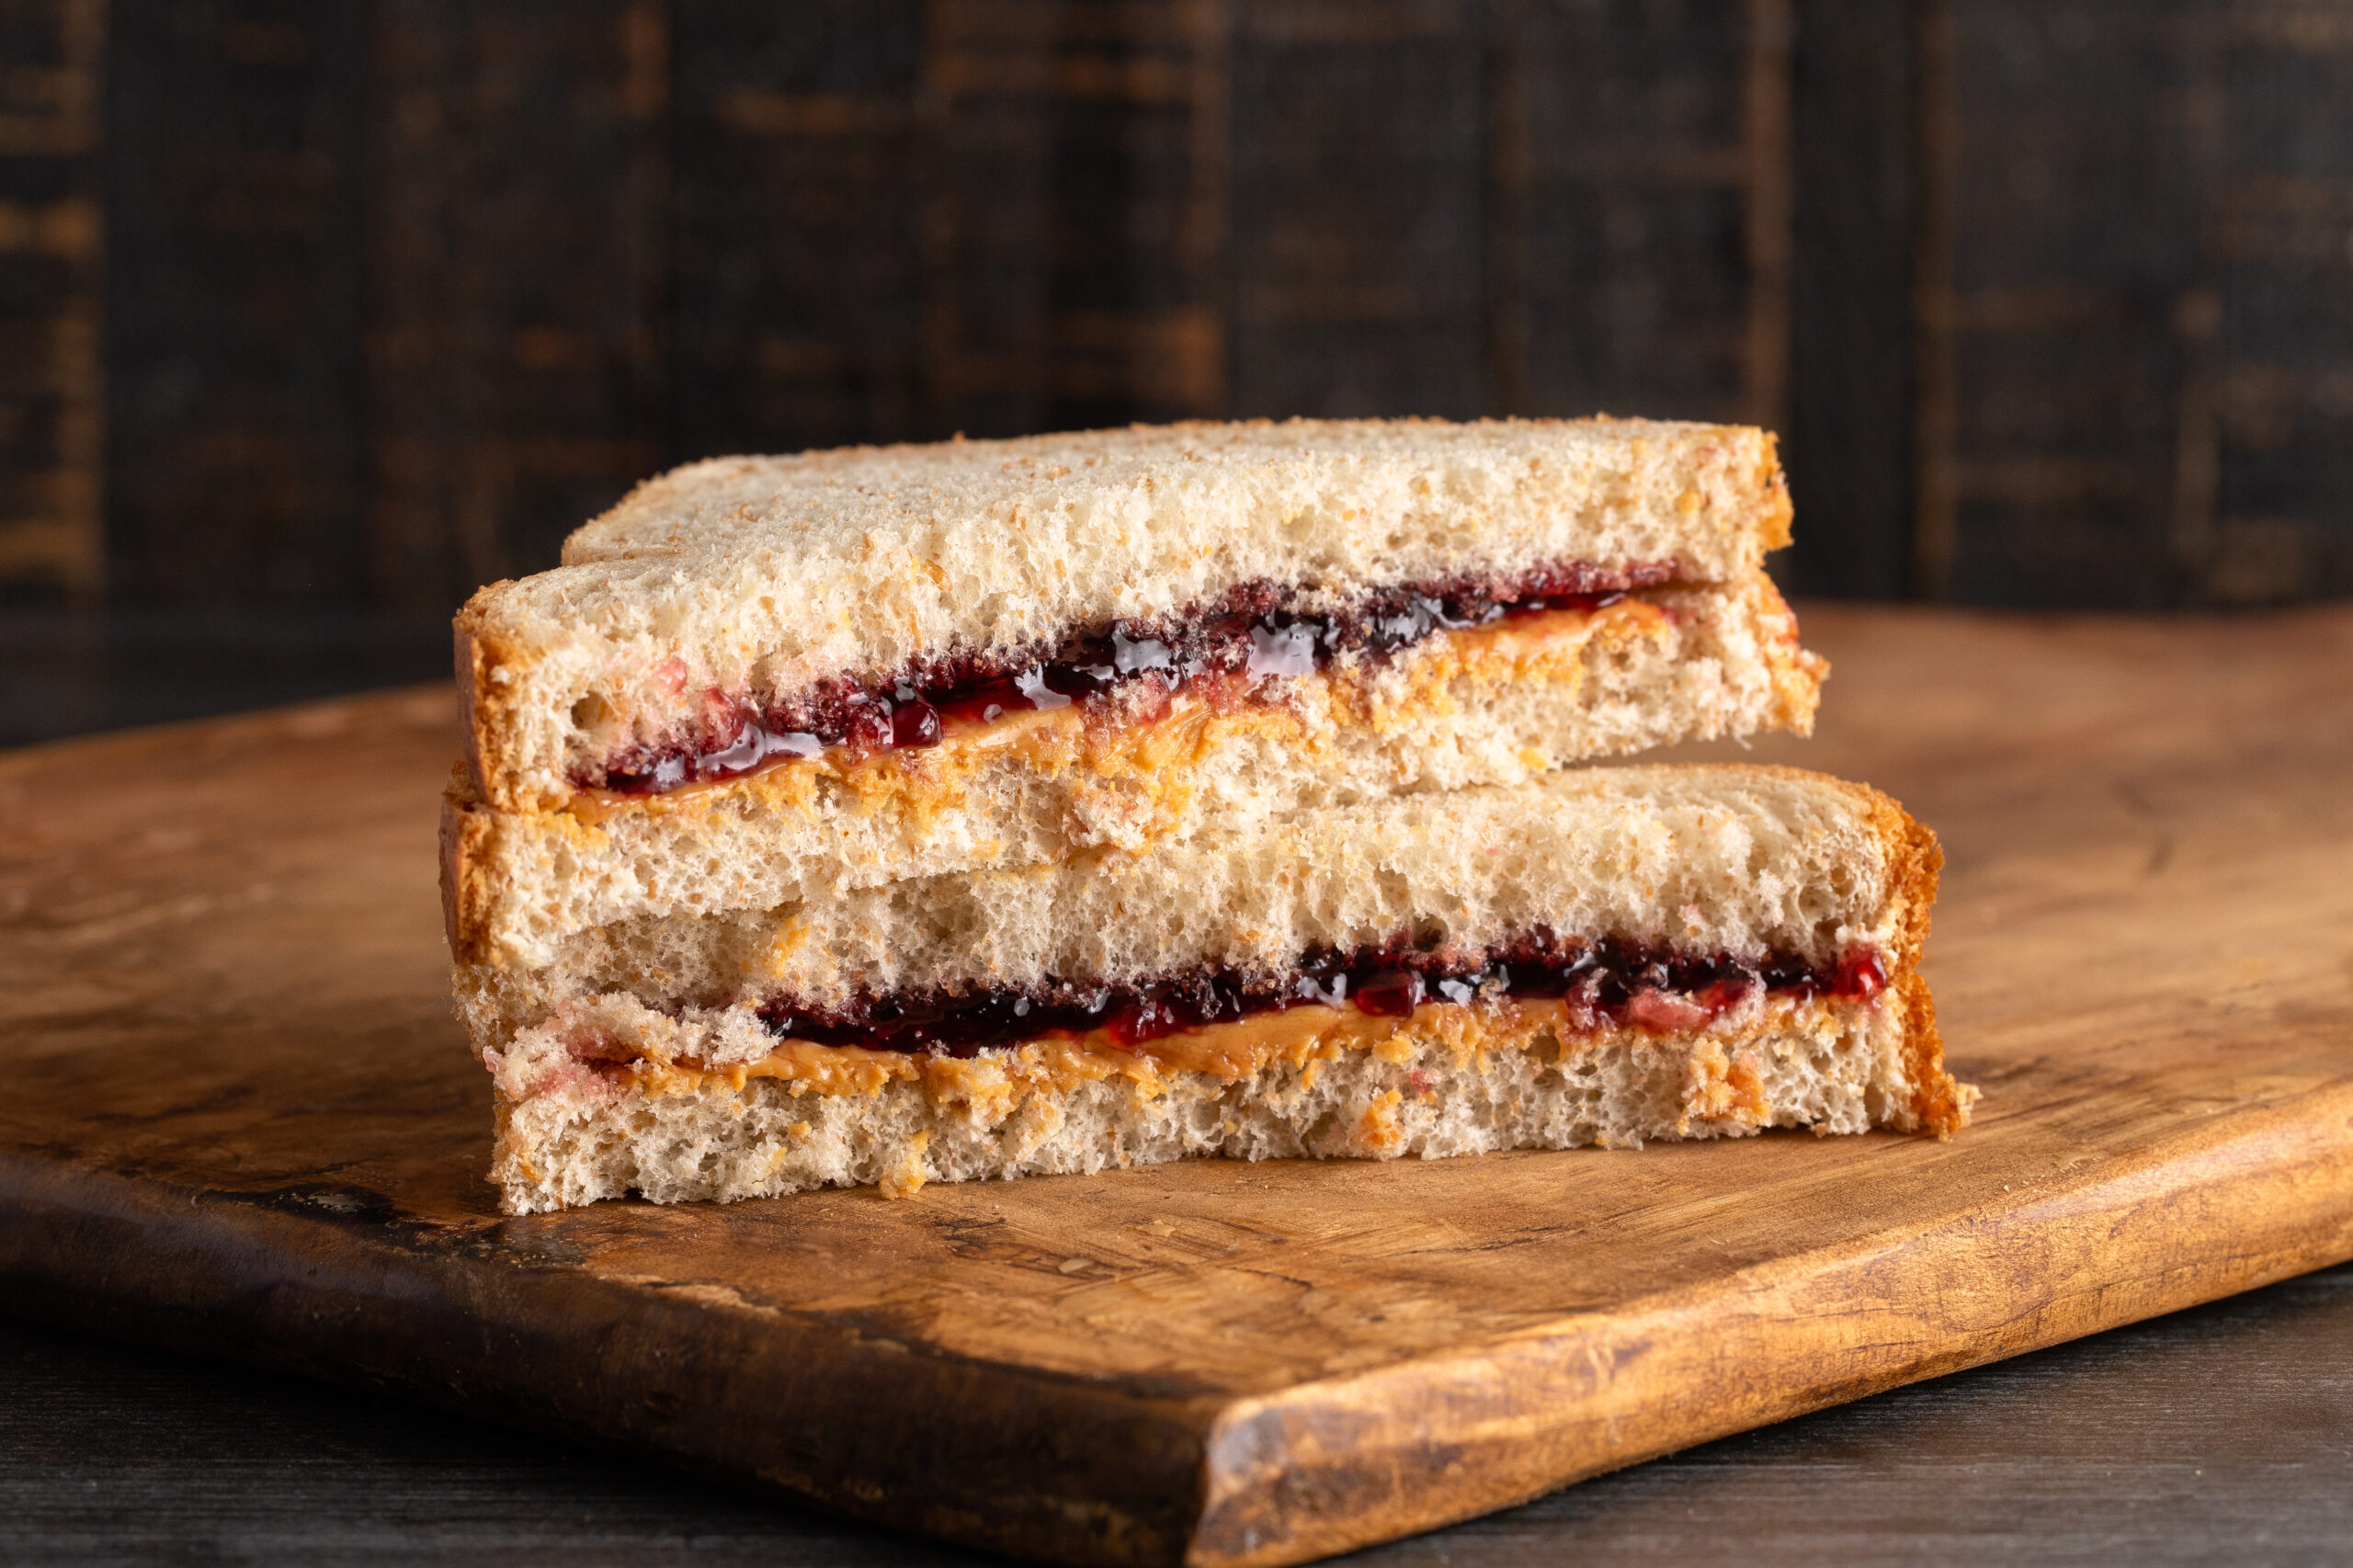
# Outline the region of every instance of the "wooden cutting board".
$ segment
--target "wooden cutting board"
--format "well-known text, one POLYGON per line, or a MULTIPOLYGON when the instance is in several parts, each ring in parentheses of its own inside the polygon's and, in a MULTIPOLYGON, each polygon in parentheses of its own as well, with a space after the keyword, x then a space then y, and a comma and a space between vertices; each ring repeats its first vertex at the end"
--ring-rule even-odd
POLYGON ((1106 1176, 662 1210, 636 1203, 506 1220, 486 1184, 490 1088, 449 1017, 434 881, 435 798, 458 744, 443 694, 408 692, 36 749, 0 759, 0 1301, 13 1312, 387 1387, 510 1425, 575 1434, 794 1493, 900 1528, 1069 1562, 1288 1563, 1432 1527, 1711 1437, 2179 1307, 2353 1256, 2353 613, 2202 622, 2037 621, 1817 608, 1807 630, 1837 665, 1820 739, 1758 749, 1885 786, 1944 834, 1951 861, 1929 958, 1955 1067, 1986 1092, 1975 1126, 1951 1142, 1777 1135, 1731 1143, 1375 1165, 1194 1163, 1106 1176))

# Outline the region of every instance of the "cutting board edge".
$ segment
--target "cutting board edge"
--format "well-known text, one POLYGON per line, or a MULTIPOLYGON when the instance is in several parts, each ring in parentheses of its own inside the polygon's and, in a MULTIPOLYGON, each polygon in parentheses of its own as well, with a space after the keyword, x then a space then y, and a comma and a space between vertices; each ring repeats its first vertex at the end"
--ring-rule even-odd
POLYGON ((1105 1388, 1099 1381, 911 1348, 839 1320, 716 1309, 707 1300, 518 1262, 498 1275, 443 1246, 426 1252, 369 1236, 368 1221, 270 1206, 271 1194, 213 1194, 79 1165, 55 1153, 0 1152, 0 1210, 40 1222, 0 1227, 0 1279, 49 1300, 38 1315, 86 1330, 372 1386, 510 1426, 628 1451, 651 1449, 713 1478, 761 1484, 824 1507, 917 1533, 1064 1563, 1256 1568, 1310 1561, 1502 1509, 1597 1473, 1938 1374, 2029 1351, 2353 1258, 2353 1080, 2257 1108, 2234 1109, 2000 1203, 1871 1239, 1868 1244, 1795 1254, 1612 1312, 1576 1316, 1358 1375, 1266 1394, 1105 1388), (688 1441, 664 1409, 727 1410, 817 1395, 840 1415, 835 1430, 889 1426, 875 1409, 878 1388, 902 1416, 984 1408, 992 1443, 957 1449, 951 1429, 934 1466, 878 1485, 856 1447, 812 1458, 688 1441), (491 1369, 525 1361, 548 1370, 577 1358, 584 1326, 561 1309, 584 1292, 631 1307, 629 1344, 597 1343, 643 1387, 621 1402, 552 1387, 561 1379, 502 1382, 491 1369), (763 1369, 756 1388, 706 1390, 703 1403, 665 1391, 660 1349, 697 1342, 706 1362, 763 1369), (1005 1440, 1008 1430, 1061 1434, 1046 1471, 1073 1484, 1038 1490, 1035 1464, 972 1475, 973 1453, 1036 1449, 1005 1440), (2063 1283, 2020 1311, 1993 1244, 2040 1247, 2040 1272, 2063 1283), (139 1245, 117 1248, 137 1278, 93 1282, 87 1268, 96 1230, 142 1231, 139 1245), (390 1337, 348 1312, 351 1301, 397 1299, 419 1311, 390 1337), (538 1281, 556 1295, 519 1298, 497 1282, 538 1281), (564 1346, 558 1361, 529 1362, 532 1343, 564 1346), (244 1350, 222 1343, 242 1322, 256 1336, 244 1350), (1972 1316, 1950 1303, 1997 1301, 2007 1305, 1972 1316), (474 1355, 452 1357, 451 1341, 472 1334, 474 1355), (290 1267, 307 1278, 308 1290, 283 1290, 290 1267))
POLYGON ((1220 1415, 1207 1443, 1207 1503, 1188 1562, 1199 1568, 1281 1568, 1432 1529, 1524 1503, 1581 1480, 1757 1426, 2194 1306, 2353 1259, 2353 1079, 2273 1104, 2199 1121, 2131 1155, 1854 1252, 1825 1248, 1776 1258, 1738 1276, 1739 1313, 1724 1315, 1722 1287, 1687 1287, 1626 1311, 1591 1314, 1469 1350, 1235 1402, 1220 1415), (2066 1284, 2026 1311, 1953 1311, 1953 1305, 2005 1301, 1994 1240, 2006 1250, 2040 1247, 2040 1268, 2066 1284), (1904 1334, 1890 1334, 1893 1284, 1934 1309, 1904 1334), (1825 1368, 1830 1374, 1782 1380, 1776 1368, 1825 1368), (1855 1301, 1882 1302, 1880 1312, 1851 1312, 1855 1301), (2185 1233, 2198 1245, 2167 1259, 2185 1233), (2118 1272, 2121 1258, 2158 1267, 2118 1272))
POLYGON ((927 1349, 835 1316, 716 1305, 704 1291, 575 1276, 525 1259, 504 1267, 461 1258, 463 1244, 415 1249, 333 1211, 291 1212, 276 1193, 210 1193, 0 1148, 0 1281, 6 1314, 85 1333, 384 1392, 510 1428, 640 1457, 649 1450, 701 1479, 753 1487, 896 1529, 1041 1561, 1084 1564, 1177 1564, 1199 1514, 1201 1440, 1226 1396, 1145 1391, 927 1349), (901 1474, 882 1485, 870 1460, 891 1448, 901 1474), (1004 1440, 1008 1429, 1044 1437, 1051 1453, 1004 1440), (92 1257, 111 1255, 126 1266, 94 1278, 92 1257), (695 1388, 697 1369, 730 1374, 695 1388))

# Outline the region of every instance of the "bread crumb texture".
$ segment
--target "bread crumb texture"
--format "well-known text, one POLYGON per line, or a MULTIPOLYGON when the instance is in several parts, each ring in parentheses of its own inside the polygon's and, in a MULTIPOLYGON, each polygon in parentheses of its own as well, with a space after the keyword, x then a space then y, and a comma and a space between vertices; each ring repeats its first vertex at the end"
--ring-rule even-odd
POLYGON ((829 1070, 786 1048, 722 1071, 681 1065, 678 1046, 709 1044, 625 996, 570 1010, 488 1059, 497 1081, 499 1133, 493 1173, 509 1213, 539 1212, 634 1192, 655 1201, 726 1200, 832 1186, 878 1185, 887 1196, 909 1197, 927 1182, 1089 1172, 1191 1156, 1433 1158, 1507 1149, 1637 1146, 1647 1141, 1739 1136, 1779 1126, 1844 1134, 1878 1127, 1946 1134, 1965 1124, 1974 1093, 1946 1074, 1924 985, 1912 974, 1872 1003, 1756 995, 1700 1030, 1659 1034, 1636 1025, 1573 1030, 1559 1003, 1428 1004, 1401 1020, 1312 1006, 1122 1050, 1086 1038, 988 1051, 969 1061, 829 1048, 841 1062, 829 1070))
POLYGON ((1405 582, 1579 561, 1608 568, 1671 562, 1684 584, 1732 583, 1757 571, 1765 552, 1788 541, 1790 503, 1769 434, 1746 427, 1606 420, 1481 422, 1381 421, 1177 426, 986 441, 710 460, 650 481, 570 539, 558 569, 481 589, 457 618, 459 679, 467 695, 471 756, 484 795, 505 810, 561 803, 570 762, 667 734, 711 692, 774 699, 843 674, 882 673, 942 652, 1011 652, 1077 627, 1170 614, 1248 584, 1310 585, 1339 597, 1405 582))
POLYGON ((1655 594, 1585 615, 1570 611, 1431 640, 1401 657, 1283 681, 1274 701, 1223 712, 1183 697, 1154 722, 1094 727, 1074 709, 1021 715, 930 750, 790 762, 734 781, 607 809, 506 813, 492 808, 460 779, 446 808, 444 876, 453 949, 471 960, 526 968, 553 963, 560 943, 581 932, 631 918, 756 910, 911 878, 1074 860, 1391 797, 1521 783, 1578 761, 1683 741, 1811 728, 1824 667, 1798 646, 1795 621, 1762 574, 1733 586, 1655 594))
POLYGON ((784 998, 820 1007, 897 991, 1029 985, 1051 979, 1139 983, 1206 964, 1284 974, 1310 949, 1347 951, 1408 933, 1427 946, 1482 951, 1542 926, 1563 938, 1620 937, 1755 961, 1778 951, 1828 964, 1857 946, 1881 952, 1892 978, 1914 966, 1927 930, 1938 861, 1933 837, 1877 790, 1796 769, 1728 765, 1567 770, 1533 786, 1405 797, 1253 820, 1227 833, 1073 863, 915 879, 729 916, 643 918, 578 934, 537 970, 461 962, 455 971, 460 1012, 479 1045, 495 1045, 570 1002, 621 990, 681 1016, 784 998))

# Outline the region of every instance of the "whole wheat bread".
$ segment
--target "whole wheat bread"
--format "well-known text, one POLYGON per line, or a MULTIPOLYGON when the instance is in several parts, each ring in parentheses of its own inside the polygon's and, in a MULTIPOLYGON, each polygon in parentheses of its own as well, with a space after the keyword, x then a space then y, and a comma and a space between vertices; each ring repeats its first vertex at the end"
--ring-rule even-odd
POLYGON ((1964 1121, 1971 1095, 1947 1075, 1917 962, 1939 863, 1933 837, 1878 791, 1794 769, 1714 766, 1559 772, 1531 785, 1381 799, 1258 818, 1223 833, 1049 865, 915 879, 727 915, 645 917, 571 934, 538 969, 460 961, 460 1006, 499 1092, 497 1178, 518 1212, 635 1189, 658 1199, 742 1197, 833 1182, 926 1180, 1087 1168, 1187 1154, 1421 1153, 1713 1135, 1785 1125, 1949 1131, 1964 1121), (1030 985, 1061 976, 1129 981, 1208 965, 1278 975, 1305 954, 1406 938, 1418 953, 1469 961, 1537 930, 1563 944, 1614 939, 1756 963, 1776 954, 1824 966, 1866 954, 1885 983, 1853 995, 1749 990, 1711 1012, 1675 998, 1605 1018, 1489 991, 1381 1023, 1342 1006, 1297 1009, 1271 1045, 1265 1026, 1235 1024, 1122 1048, 1095 1038, 983 1051, 972 1062, 779 1040, 759 1010, 780 997, 820 1006, 863 994, 1030 985))
POLYGON ((1574 762, 1686 741, 1810 728, 1824 666, 1797 645, 1795 622, 1762 574, 1730 586, 1657 591, 1603 612, 1592 635, 1527 657, 1473 660, 1457 655, 1458 635, 1441 633, 1373 667, 1283 680, 1278 700, 1222 715, 1205 710, 1102 737, 1074 710, 1033 717, 1018 744, 999 737, 858 759, 797 761, 717 785, 610 804, 600 811, 501 812, 484 801, 466 776, 454 782, 444 817, 445 888, 452 949, 470 960, 526 969, 547 963, 568 937, 628 919, 762 910, 912 877, 1048 863, 1102 849, 1142 850, 1155 841, 1231 831, 1298 811, 1534 778, 1574 762))
POLYGON ((712 694, 773 699, 848 673, 895 671, 927 654, 1017 650, 1073 629, 1175 614, 1246 585, 1305 585, 1336 600, 1375 587, 1576 562, 1607 571, 1663 565, 1683 585, 1741 581, 1788 538, 1789 502, 1770 435, 1746 427, 1606 420, 1495 422, 1374 421, 1188 426, 706 461, 651 481, 571 539, 559 569, 482 589, 457 618, 459 682, 467 700, 471 767, 481 796, 499 810, 547 809, 571 798, 574 774, 620 746, 655 742, 692 724, 712 694))

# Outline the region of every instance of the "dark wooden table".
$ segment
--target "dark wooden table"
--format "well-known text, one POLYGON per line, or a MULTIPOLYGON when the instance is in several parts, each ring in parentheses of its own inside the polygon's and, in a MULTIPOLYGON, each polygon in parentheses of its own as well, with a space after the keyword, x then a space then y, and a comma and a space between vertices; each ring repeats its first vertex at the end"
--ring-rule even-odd
MULTIPOLYGON (((1608 1562, 1723 1556, 1765 1562, 2353 1562, 2353 1265, 2052 1349, 1867 1399, 1591 1481, 1521 1508, 1363 1553, 1383 1562, 1608 1562)), ((971 1555, 683 1478, 643 1458, 615 1458, 358 1392, 7 1323, 0 1303, 0 1562, 38 1562, 651 1561, 931 1562, 971 1555)), ((2082 678, 2028 731, 2014 713, 1976 718, 1987 739, 2031 753, 2096 722, 2141 733, 2119 708, 2128 674, 2180 652, 2172 627, 2076 626, 2052 635, 2108 651, 2117 695, 2082 678)), ((1827 734, 1807 759, 1833 767, 1871 724, 1951 722, 1937 714, 1902 716, 1902 693, 1870 693, 1875 642, 1914 635, 1890 619, 1825 614, 1816 639, 1847 664, 1842 741, 1827 734)), ((2192 634, 2233 665, 2248 701, 2279 679, 2317 677, 2301 648, 2343 662, 2339 614, 2282 622, 2277 642, 2261 622, 2211 623, 2192 634)), ((2335 933, 2313 984, 2353 986, 2353 954, 2335 933)), ((1906 796, 1938 821, 1935 775, 1908 780, 1906 796)), ((1967 950, 1970 904, 1961 900, 1945 951, 1967 950)), ((2158 834, 2145 874, 2166 869, 2174 841, 2158 834)), ((2160 819, 2125 779, 2123 804, 2160 819)), ((2216 734, 2218 766, 2245 738, 2216 734)))
MULTIPOLYGON (((1780 1563, 2335 1563, 2353 1561, 2353 1265, 2065 1346, 1867 1399, 1579 1484, 1525 1507, 1362 1553, 1356 1561, 1388 1565, 1679 1564, 1731 1554, 1754 1568, 1780 1563)), ((621 1460, 291 1377, 194 1361, 0 1320, 0 1560, 11 1562, 527 1563, 890 1564, 990 1561, 621 1460)))

